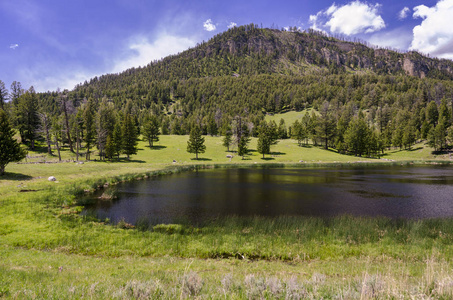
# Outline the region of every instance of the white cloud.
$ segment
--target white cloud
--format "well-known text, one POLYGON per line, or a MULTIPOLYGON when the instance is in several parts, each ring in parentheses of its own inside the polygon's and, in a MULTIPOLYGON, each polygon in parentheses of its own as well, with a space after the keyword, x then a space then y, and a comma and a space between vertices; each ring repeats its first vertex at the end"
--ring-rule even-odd
POLYGON ((409 9, 411 8, 405 7, 399 12, 398 17, 401 21, 402 20, 406 18, 407 18, 408 15, 411 10, 409 9))
POLYGON ((312 25, 312 28, 318 30, 323 30, 327 29, 333 33, 339 33, 347 35, 352 35, 362 33, 370 33, 378 31, 386 27, 384 20, 378 13, 380 5, 381 4, 371 5, 357 0, 342 6, 338 6, 334 4, 327 9, 319 12, 315 15, 310 15, 309 21, 312 25))
POLYGON ((376 45, 383 48, 388 47, 399 50, 406 50, 410 46, 412 39, 410 29, 399 28, 391 31, 380 32, 373 34, 368 40, 371 44, 376 45))
POLYGON ((231 28, 238 26, 236 25, 238 24, 234 22, 230 22, 230 24, 226 27, 231 28))
POLYGON ((210 32, 211 31, 217 30, 216 29, 216 25, 212 23, 212 21, 213 20, 210 19, 206 20, 203 24, 203 26, 205 30, 210 32))
POLYGON ((453 0, 441 0, 433 7, 428 7, 424 5, 416 6, 414 9, 413 17, 423 19, 421 24, 413 28, 413 39, 409 50, 416 50, 443 58, 453 59, 453 26, 451 26, 451 21, 453 14, 453 0))
POLYGON ((188 49, 196 44, 196 41, 188 38, 163 34, 155 40, 151 42, 146 38, 141 37, 134 40, 129 46, 127 57, 117 61, 115 61, 112 72, 120 72, 132 67, 137 67, 146 65, 154 60, 158 60, 165 57, 188 49))
POLYGON ((100 76, 107 73, 117 73, 133 67, 145 66, 154 60, 158 60, 169 55, 183 51, 195 45, 197 41, 184 37, 180 37, 166 34, 162 34, 152 41, 143 37, 137 37, 131 40, 122 58, 106 61, 107 65, 113 66, 108 69, 93 69, 89 70, 84 67, 78 67, 73 65, 65 67, 62 67, 56 64, 40 63, 20 70, 18 75, 25 86, 33 85, 37 91, 42 92, 50 90, 54 90, 58 87, 62 89, 73 89, 76 85, 96 76, 100 76))
POLYGON ((9 47, 9 48, 14 50, 19 47, 19 44, 11 44, 9 47))
POLYGON ((51 64, 39 63, 33 66, 19 70, 18 75, 20 76, 23 86, 27 87, 33 86, 37 92, 55 91, 58 88, 72 90, 76 85, 96 76, 99 75, 92 72, 86 71, 80 69, 76 70, 72 69, 70 70, 51 64))

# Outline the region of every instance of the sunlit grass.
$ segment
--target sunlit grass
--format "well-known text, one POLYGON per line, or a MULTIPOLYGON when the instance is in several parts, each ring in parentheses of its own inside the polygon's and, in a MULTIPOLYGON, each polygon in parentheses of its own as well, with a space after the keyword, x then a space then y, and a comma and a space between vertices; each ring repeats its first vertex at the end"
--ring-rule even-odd
MULTIPOLYGON (((453 259, 453 219, 418 221, 344 217, 329 219, 298 217, 265 218, 261 217, 227 217, 194 227, 189 224, 162 225, 150 224, 115 224, 80 215, 79 200, 84 193, 123 181, 190 170, 195 165, 214 167, 254 166, 271 163, 292 166, 333 166, 361 161, 381 163, 386 161, 343 155, 311 146, 299 147, 294 140, 282 140, 271 148, 272 153, 264 161, 256 151, 256 139, 252 139, 250 146, 251 152, 244 160, 222 147, 222 137, 206 137, 207 151, 196 161, 193 155, 186 152, 187 136, 162 136, 155 149, 149 149, 143 141, 139 143, 139 152, 129 161, 92 161, 80 163, 74 162, 75 156, 66 149, 62 153, 63 159, 71 162, 56 163, 58 158, 38 152, 30 152, 28 162, 48 161, 53 163, 11 164, 6 167, 7 174, 0 181, 0 297, 23 298, 139 298, 130 291, 156 291, 155 281, 162 283, 161 297, 172 299, 188 295, 183 280, 192 280, 195 290, 200 277, 204 284, 197 295, 228 295, 239 299, 251 297, 252 293, 259 292, 260 282, 264 282, 264 292, 268 297, 276 276, 285 290, 294 276, 307 297, 317 298, 350 293, 362 293, 363 282, 373 279, 386 287, 385 295, 410 295, 397 285, 412 287, 415 294, 441 292, 439 283, 453 274, 437 270, 430 273, 425 261, 429 258, 436 267, 452 268, 446 261, 453 259), (234 275, 229 279, 232 285, 226 290, 222 282, 230 272, 234 275), (56 176, 57 182, 47 181, 48 176, 56 176), (228 154, 235 156, 230 161, 228 154), (370 267, 371 260, 376 266, 370 267)), ((440 160, 428 148, 421 144, 413 147, 412 151, 391 150, 383 157, 387 160, 412 161, 440 160)), ((444 294, 452 291, 442 290, 444 294)))

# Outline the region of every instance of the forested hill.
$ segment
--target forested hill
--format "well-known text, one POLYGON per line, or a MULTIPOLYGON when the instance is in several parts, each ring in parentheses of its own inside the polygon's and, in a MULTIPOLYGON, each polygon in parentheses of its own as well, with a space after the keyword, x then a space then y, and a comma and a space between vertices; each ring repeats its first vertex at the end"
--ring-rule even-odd
POLYGON ((241 76, 265 74, 303 75, 312 74, 316 71, 332 74, 369 71, 381 75, 400 75, 405 74, 422 78, 453 79, 453 62, 449 60, 442 60, 425 57, 415 52, 401 53, 389 50, 372 48, 360 43, 344 41, 326 36, 319 32, 282 31, 273 29, 262 29, 254 25, 248 25, 233 28, 223 33, 217 35, 210 40, 177 55, 167 57, 162 60, 154 62, 143 68, 133 68, 119 74, 111 74, 102 76, 77 87, 78 92, 90 88, 99 89, 105 91, 115 89, 122 89, 137 85, 138 90, 145 88, 151 81, 155 81, 222 76, 241 76))

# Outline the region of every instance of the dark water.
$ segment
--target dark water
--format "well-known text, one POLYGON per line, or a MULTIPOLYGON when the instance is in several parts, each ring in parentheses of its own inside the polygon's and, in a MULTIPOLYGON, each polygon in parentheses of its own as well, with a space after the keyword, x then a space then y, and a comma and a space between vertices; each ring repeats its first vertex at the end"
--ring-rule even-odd
POLYGON ((100 218, 109 218, 115 222, 123 218, 130 223, 134 223, 141 218, 146 218, 155 223, 167 223, 185 221, 196 223, 219 216, 232 215, 246 216, 257 215, 267 216, 288 215, 321 216, 333 216, 346 214, 360 216, 378 216, 416 218, 453 217, 453 166, 403 167, 360 167, 355 168, 325 169, 263 168, 220 169, 200 170, 160 177, 147 180, 129 182, 116 186, 119 198, 111 202, 100 201, 89 209, 100 218))

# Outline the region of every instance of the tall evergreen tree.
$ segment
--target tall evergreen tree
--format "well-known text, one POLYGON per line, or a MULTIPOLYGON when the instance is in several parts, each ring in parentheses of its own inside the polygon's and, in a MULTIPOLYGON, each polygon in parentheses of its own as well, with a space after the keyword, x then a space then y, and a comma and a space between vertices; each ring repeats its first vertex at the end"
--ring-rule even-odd
POLYGON ((137 146, 138 142, 138 137, 137 130, 135 124, 134 118, 128 113, 126 113, 122 126, 122 136, 123 138, 122 143, 123 153, 126 154, 128 160, 129 160, 131 155, 136 154, 138 150, 137 146))
POLYGON ((159 140, 159 133, 160 135, 159 128, 159 123, 158 118, 154 115, 152 115, 145 120, 145 125, 144 123, 142 132, 143 136, 143 139, 149 143, 149 147, 152 148, 154 142, 158 142, 159 140))
POLYGON ((238 155, 242 157, 243 160, 244 158, 244 157, 248 152, 248 143, 250 142, 250 138, 248 136, 244 135, 242 135, 240 141, 239 139, 238 148, 238 152, 237 150, 238 155))
POLYGON ((336 123, 329 106, 329 102, 324 102, 320 112, 319 118, 317 118, 316 129, 316 134, 318 138, 324 142, 324 147, 327 151, 329 145, 329 141, 333 139, 335 135, 336 123))
POLYGON ((345 133, 345 144, 348 152, 352 153, 356 156, 361 156, 366 153, 369 144, 370 130, 367 125, 365 121, 362 117, 355 117, 350 123, 345 133))
POLYGON ((114 130, 112 136, 112 149, 115 155, 117 156, 118 160, 122 149, 122 134, 121 127, 119 121, 117 121, 115 125, 114 130))
POLYGON ((96 131, 95 130, 95 109, 94 104, 92 99, 89 99, 86 104, 85 109, 84 107, 83 119, 85 127, 84 137, 86 152, 86 160, 90 160, 91 148, 94 144, 96 131))
POLYGON ((32 86, 27 92, 19 97, 17 107, 17 114, 16 118, 19 131, 21 135, 22 143, 30 142, 30 148, 34 151, 35 141, 37 137, 38 129, 40 122, 38 111, 38 98, 32 86))
POLYGON ((228 152, 231 150, 229 149, 232 143, 232 135, 231 128, 232 127, 228 126, 225 131, 224 137, 223 140, 223 146, 225 146, 226 147, 228 152))
POLYGON ((59 94, 59 100, 61 108, 61 111, 63 115, 64 119, 64 131, 66 132, 66 136, 69 146, 71 152, 74 152, 72 139, 71 136, 71 128, 69 119, 74 109, 74 108, 66 93, 62 93, 58 92, 59 94))
POLYGON ((13 105, 17 105, 18 100, 20 96, 24 93, 24 89, 22 87, 21 83, 19 82, 14 81, 11 85, 10 92, 10 100, 11 100, 13 105))
POLYGON ((52 154, 51 145, 52 144, 51 140, 51 136, 50 132, 51 128, 51 124, 49 114, 44 112, 45 113, 39 113, 39 115, 41 122, 41 131, 46 141, 47 146, 47 150, 48 154, 52 154))
POLYGON ((21 148, 19 144, 14 137, 14 129, 10 126, 8 118, 4 110, 0 108, 0 176, 4 175, 6 165, 11 162, 19 161, 26 157, 26 151, 21 148))
POLYGON ((6 110, 5 109, 5 105, 6 101, 8 98, 8 91, 5 86, 4 82, 1 79, 0 82, 0 109, 6 110))
POLYGON ((277 142, 277 135, 278 135, 277 131, 276 126, 274 126, 275 123, 270 122, 268 125, 264 120, 263 123, 260 125, 258 138, 257 149, 258 153, 262 154, 264 160, 264 155, 270 153, 270 146, 276 144, 277 142))
POLYGON ((51 134, 53 137, 55 146, 57 150, 59 161, 61 161, 61 146, 63 138, 63 121, 61 117, 54 117, 51 122, 52 124, 51 130, 51 134))
POLYGON ((198 161, 198 153, 204 153, 206 149, 206 147, 204 144, 205 140, 203 136, 202 138, 201 130, 199 126, 194 126, 190 132, 189 141, 188 139, 187 146, 187 152, 190 153, 194 153, 196 154, 196 158, 198 161))

